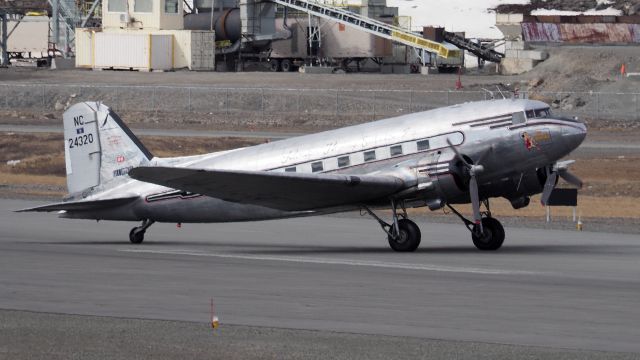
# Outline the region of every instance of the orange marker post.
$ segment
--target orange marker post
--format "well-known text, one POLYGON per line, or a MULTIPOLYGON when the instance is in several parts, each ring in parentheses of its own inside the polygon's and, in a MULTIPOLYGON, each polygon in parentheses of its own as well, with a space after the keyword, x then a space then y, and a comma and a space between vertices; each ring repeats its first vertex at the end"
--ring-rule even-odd
POLYGON ((211 325, 213 329, 217 329, 219 326, 219 320, 217 316, 215 315, 214 308, 213 298, 211 298, 211 325))

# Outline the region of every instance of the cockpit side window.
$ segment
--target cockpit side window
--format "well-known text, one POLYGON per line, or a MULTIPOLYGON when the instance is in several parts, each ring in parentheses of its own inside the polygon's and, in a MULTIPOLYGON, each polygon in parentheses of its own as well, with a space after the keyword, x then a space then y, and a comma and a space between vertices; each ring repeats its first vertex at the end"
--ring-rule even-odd
POLYGON ((536 109, 534 110, 536 119, 537 118, 546 118, 550 117, 550 110, 549 108, 546 108, 542 109, 536 109))
POLYGON ((522 112, 518 112, 513 114, 512 117, 512 123, 515 124, 522 124, 526 122, 525 112, 523 110, 522 112))

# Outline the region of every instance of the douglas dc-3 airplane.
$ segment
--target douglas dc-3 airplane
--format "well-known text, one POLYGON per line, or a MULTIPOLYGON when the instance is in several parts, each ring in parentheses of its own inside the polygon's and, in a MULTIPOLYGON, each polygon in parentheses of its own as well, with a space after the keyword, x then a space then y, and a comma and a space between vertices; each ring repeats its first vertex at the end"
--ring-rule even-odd
POLYGON ((137 244, 143 242, 145 231, 155 222, 200 223, 250 221, 318 215, 359 209, 369 214, 379 222, 393 250, 407 252, 417 250, 421 239, 420 228, 407 217, 406 207, 428 207, 432 210, 449 207, 470 230, 474 245, 481 250, 497 250, 503 244, 505 233, 501 223, 490 215, 489 197, 505 197, 515 209, 528 206, 532 194, 542 193, 542 204, 547 202, 560 177, 580 188, 582 182, 566 170, 571 161, 558 161, 582 144, 586 134, 586 126, 579 121, 553 115, 548 105, 539 101, 505 99, 467 103, 254 146, 202 155, 173 158, 155 158, 110 108, 99 102, 76 103, 63 114, 68 197, 63 202, 20 211, 59 211, 62 218, 105 220, 142 221, 129 234, 130 242, 137 244), (473 217, 469 220, 451 206, 465 203, 472 203, 473 217), (390 223, 382 220, 373 210, 389 207, 392 211, 390 223))

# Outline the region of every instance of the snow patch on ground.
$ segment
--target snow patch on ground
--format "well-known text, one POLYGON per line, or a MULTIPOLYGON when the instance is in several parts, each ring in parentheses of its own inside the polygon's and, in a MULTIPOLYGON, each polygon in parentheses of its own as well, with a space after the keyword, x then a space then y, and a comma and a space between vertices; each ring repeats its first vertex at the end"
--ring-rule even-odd
POLYGON ((538 9, 531 12, 531 15, 538 16, 550 15, 553 16, 570 16, 585 15, 618 16, 623 15, 622 11, 611 7, 606 9, 600 10, 593 9, 581 12, 577 11, 550 10, 546 9, 538 9))
POLYGON ((387 6, 399 6, 399 16, 412 16, 412 30, 422 30, 422 26, 438 26, 445 27, 447 31, 465 31, 467 37, 476 38, 503 38, 502 34, 495 26, 495 12, 488 10, 502 4, 528 4, 529 0, 451 0, 447 1, 437 0, 387 0, 387 6))

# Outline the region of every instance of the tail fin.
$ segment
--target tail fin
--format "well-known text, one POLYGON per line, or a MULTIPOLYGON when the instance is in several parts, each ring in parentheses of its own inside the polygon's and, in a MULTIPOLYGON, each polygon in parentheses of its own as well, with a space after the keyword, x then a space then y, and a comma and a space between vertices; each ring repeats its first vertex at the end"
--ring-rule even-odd
POLYGON ((148 164, 153 157, 140 141, 114 112, 108 107, 98 102, 83 102, 71 106, 63 115, 65 142, 65 156, 68 190, 70 194, 85 193, 121 178, 126 178, 129 170, 135 167, 148 164))

